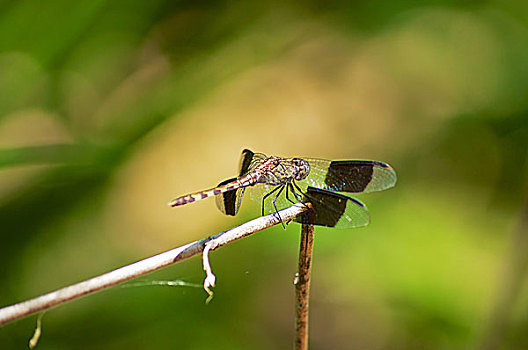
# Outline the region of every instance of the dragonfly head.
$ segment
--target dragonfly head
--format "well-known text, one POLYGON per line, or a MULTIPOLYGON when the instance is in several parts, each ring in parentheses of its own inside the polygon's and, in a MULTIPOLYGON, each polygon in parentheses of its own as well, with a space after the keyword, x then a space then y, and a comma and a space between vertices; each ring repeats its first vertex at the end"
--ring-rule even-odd
POLYGON ((310 167, 309 163, 305 160, 300 158, 293 158, 292 161, 295 166, 296 166, 297 170, 296 174, 295 175, 295 180, 301 180, 305 179, 308 175, 310 171, 310 167))

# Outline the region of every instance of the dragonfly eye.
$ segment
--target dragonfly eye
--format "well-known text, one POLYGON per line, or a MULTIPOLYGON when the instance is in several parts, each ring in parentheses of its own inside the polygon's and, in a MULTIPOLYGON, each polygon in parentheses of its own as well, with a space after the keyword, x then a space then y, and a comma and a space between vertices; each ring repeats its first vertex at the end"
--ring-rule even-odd
POLYGON ((293 160, 295 165, 298 167, 298 171, 296 175, 295 180, 301 180, 305 179, 308 175, 310 171, 310 167, 308 162, 306 160, 298 158, 294 158, 293 160))

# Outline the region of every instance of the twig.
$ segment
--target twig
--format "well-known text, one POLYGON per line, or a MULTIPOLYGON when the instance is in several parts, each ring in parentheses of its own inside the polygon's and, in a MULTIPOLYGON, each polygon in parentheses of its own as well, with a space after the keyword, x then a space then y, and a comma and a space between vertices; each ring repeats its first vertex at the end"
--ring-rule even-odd
MULTIPOLYGON (((226 244, 250 235, 277 224, 282 223, 275 213, 250 221, 227 231, 185 245, 145 259, 79 283, 9 306, 0 309, 0 325, 11 322, 41 311, 47 310, 59 305, 102 290, 118 284, 163 268, 185 259, 189 258, 202 252, 207 245, 209 250, 213 250, 226 244)), ((290 220, 306 211, 306 207, 301 204, 297 204, 279 211, 282 220, 290 220)))
POLYGON ((46 312, 41 312, 37 318, 36 327, 33 334, 28 343, 28 345, 30 349, 34 349, 37 345, 39 340, 42 333, 42 319, 45 313, 46 312))
POLYGON ((203 268, 206 274, 206 278, 204 279, 203 286, 204 290, 209 294, 209 298, 213 296, 213 292, 211 291, 210 287, 214 287, 216 282, 216 277, 213 273, 210 265, 208 256, 210 249, 211 251, 211 246, 212 245, 206 244, 202 254, 203 262, 203 268))
MULTIPOLYGON (((298 271, 295 279, 296 299, 296 333, 295 348, 298 350, 304 350, 308 349, 308 322, 309 300, 310 277, 314 235, 314 226, 304 224, 302 225, 301 234, 298 271)), ((304 214, 309 215, 310 211, 304 214)))

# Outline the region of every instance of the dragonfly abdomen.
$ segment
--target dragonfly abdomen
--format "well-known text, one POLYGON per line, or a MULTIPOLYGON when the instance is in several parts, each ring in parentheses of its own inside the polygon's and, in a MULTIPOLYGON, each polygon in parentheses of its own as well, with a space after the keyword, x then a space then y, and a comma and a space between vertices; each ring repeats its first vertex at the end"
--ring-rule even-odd
POLYGON ((174 207, 183 205, 197 201, 203 199, 214 196, 243 187, 252 185, 254 181, 253 182, 251 177, 244 177, 221 186, 216 187, 208 190, 196 192, 179 197, 169 202, 169 206, 174 207))

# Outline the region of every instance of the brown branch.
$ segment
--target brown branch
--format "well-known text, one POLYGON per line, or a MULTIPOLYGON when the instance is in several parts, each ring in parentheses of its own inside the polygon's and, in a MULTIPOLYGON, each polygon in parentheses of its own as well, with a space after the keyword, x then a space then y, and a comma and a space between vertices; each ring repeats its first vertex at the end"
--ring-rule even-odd
MULTIPOLYGON (((185 245, 145 259, 79 283, 12 305, 0 309, 0 325, 11 322, 41 311, 47 310, 65 303, 102 290, 160 269, 203 252, 205 247, 208 247, 207 251, 212 250, 280 223, 281 221, 276 214, 271 214, 250 221, 227 231, 185 245)), ((285 221, 291 220, 306 211, 306 207, 301 204, 297 204, 279 211, 280 217, 285 221)))
MULTIPOLYGON (((295 348, 298 350, 304 350, 308 349, 308 323, 309 299, 310 277, 314 235, 314 226, 312 225, 303 224, 301 230, 299 261, 298 270, 295 281, 296 297, 296 331, 295 348)), ((309 215, 310 211, 304 214, 309 215)))

